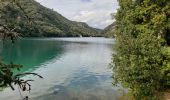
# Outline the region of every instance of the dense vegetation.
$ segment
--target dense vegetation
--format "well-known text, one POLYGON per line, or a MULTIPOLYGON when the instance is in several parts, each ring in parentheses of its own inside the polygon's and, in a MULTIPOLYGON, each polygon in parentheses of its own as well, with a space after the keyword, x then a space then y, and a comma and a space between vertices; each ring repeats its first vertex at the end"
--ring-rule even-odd
POLYGON ((157 93, 163 90, 170 89, 170 47, 169 49, 170 42, 169 38, 170 34, 170 0, 118 0, 120 7, 115 17, 116 19, 115 25, 116 23, 114 34, 116 34, 116 47, 115 52, 113 55, 113 61, 112 65, 114 82, 116 84, 121 83, 125 87, 129 88, 135 100, 150 100, 159 99, 157 93))
POLYGON ((67 19, 58 13, 41 5, 37 2, 33 0, 0 0, 0 20, 1 24, 5 25, 14 31, 22 34, 22 36, 27 37, 43 37, 41 36, 48 37, 52 37, 77 36, 81 36, 79 35, 86 36, 101 36, 100 31, 99 29, 92 28, 87 25, 87 24, 80 22, 71 21, 67 19))

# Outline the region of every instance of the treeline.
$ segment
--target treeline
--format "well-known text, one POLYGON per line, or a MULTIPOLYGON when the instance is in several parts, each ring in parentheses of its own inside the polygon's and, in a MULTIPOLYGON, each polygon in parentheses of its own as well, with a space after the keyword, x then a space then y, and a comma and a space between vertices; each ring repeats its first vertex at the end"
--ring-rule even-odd
POLYGON ((153 100, 164 99, 159 97, 160 91, 165 91, 170 89, 170 46, 169 48, 170 42, 170 1, 168 0, 118 0, 120 7, 115 17, 116 18, 114 34, 116 38, 116 45, 115 52, 117 52, 113 54, 113 60, 112 64, 113 74, 114 83, 117 84, 121 83, 125 87, 129 89, 129 91, 133 96, 135 100, 153 100))
POLYGON ((83 36, 102 36, 100 33, 101 30, 90 27, 87 24, 80 22, 71 21, 67 19, 60 14, 56 12, 51 9, 45 7, 41 5, 37 2, 33 0, 0 0, 0 20, 1 24, 5 25, 14 31, 21 33, 22 36, 27 37, 63 37, 68 36, 66 37, 78 36, 82 35, 83 36))

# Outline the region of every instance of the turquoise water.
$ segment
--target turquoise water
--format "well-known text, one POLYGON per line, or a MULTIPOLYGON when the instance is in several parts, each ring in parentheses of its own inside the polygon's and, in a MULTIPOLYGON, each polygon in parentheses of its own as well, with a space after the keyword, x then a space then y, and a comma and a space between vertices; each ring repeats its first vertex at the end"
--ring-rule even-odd
MULTIPOLYGON (((35 72, 39 74, 45 78, 43 79, 39 79, 35 77, 29 76, 23 78, 28 79, 35 79, 36 81, 31 83, 32 85, 32 89, 30 93, 28 92, 22 93, 22 96, 29 96, 30 100, 117 100, 121 93, 118 88, 112 86, 112 79, 111 77, 112 73, 108 66, 109 62, 111 61, 112 49, 114 45, 114 39, 98 38, 40 38, 32 38, 30 39, 23 39, 19 40, 14 44, 6 43, 1 45, 0 49, 0 53, 3 59, 7 63, 11 63, 22 64, 24 67, 20 70, 23 72, 35 72)), ((16 86, 16 91, 12 91, 10 88, 6 88, 4 91, 0 92, 0 100, 21 100, 21 96, 16 86)))

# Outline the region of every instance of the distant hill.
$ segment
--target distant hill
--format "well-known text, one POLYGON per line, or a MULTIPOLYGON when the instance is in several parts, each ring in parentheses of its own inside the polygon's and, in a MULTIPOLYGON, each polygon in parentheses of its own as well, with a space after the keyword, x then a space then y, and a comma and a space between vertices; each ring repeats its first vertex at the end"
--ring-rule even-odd
POLYGON ((113 23, 107 27, 103 30, 101 34, 102 34, 106 37, 114 37, 114 35, 115 23, 113 23))
POLYGON ((16 3, 11 3, 11 0, 4 0, 0 1, 0 22, 6 25, 10 28, 15 28, 14 31, 21 33, 22 33, 22 36, 29 37, 63 37, 68 36, 66 37, 81 36, 102 36, 100 33, 101 30, 90 27, 85 23, 79 22, 71 21, 64 17, 60 14, 53 10, 45 7, 43 6, 39 3, 33 0, 14 0, 15 2, 16 3))

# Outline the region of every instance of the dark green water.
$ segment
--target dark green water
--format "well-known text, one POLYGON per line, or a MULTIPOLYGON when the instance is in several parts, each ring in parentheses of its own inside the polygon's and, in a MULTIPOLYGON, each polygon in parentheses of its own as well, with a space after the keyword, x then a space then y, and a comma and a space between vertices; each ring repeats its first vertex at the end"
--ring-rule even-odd
MULTIPOLYGON (((10 63, 10 62, 20 64, 24 66, 21 71, 24 72, 35 72, 43 76, 45 79, 40 79, 31 76, 23 78, 27 79, 35 79, 36 81, 32 83, 32 89, 31 93, 26 92, 21 94, 24 96, 28 95, 31 100, 117 100, 121 93, 117 88, 112 86, 111 71, 108 67, 109 62, 111 61, 112 49, 114 43, 114 39, 96 38, 47 38, 39 39, 33 38, 35 39, 25 39, 19 40, 13 45, 9 43, 1 44, 0 53, 3 58, 5 62, 10 63)), ((16 86, 16 91, 11 91, 10 87, 0 93, 0 100, 22 100, 16 86)))

